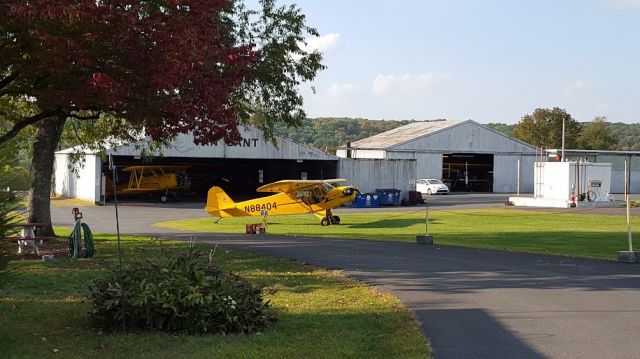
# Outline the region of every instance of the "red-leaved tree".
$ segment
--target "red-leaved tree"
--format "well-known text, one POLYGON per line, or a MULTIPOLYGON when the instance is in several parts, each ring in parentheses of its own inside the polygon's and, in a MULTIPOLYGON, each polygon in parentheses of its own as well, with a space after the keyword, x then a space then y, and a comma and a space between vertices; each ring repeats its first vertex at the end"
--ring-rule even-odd
POLYGON ((0 2, 0 96, 31 102, 37 110, 12 122, 7 132, 0 134, 0 146, 29 125, 36 126, 36 141, 33 149, 30 221, 50 223, 49 200, 54 154, 65 123, 70 118, 84 120, 100 119, 104 114, 124 119, 120 131, 142 131, 154 139, 167 139, 181 133, 192 132, 197 143, 208 144, 221 140, 231 143, 239 139, 238 124, 256 112, 271 114, 265 121, 268 128, 276 120, 295 124, 303 115, 297 84, 313 78, 322 67, 319 53, 306 54, 301 47, 305 36, 318 34, 304 24, 304 16, 295 6, 277 7, 274 0, 262 0, 260 12, 247 10, 240 0, 55 0, 7 0, 0 2))

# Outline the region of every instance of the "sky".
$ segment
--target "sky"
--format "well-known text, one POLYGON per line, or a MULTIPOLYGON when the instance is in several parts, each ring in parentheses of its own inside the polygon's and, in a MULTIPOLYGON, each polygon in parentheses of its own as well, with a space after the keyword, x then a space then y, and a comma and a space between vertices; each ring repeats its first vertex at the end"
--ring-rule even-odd
POLYGON ((327 68, 312 83, 301 88, 308 117, 354 117, 391 120, 470 119, 482 123, 496 122, 515 123, 538 108, 562 107, 579 121, 586 122, 597 116, 606 116, 610 122, 640 123, 640 0, 394 0, 282 0, 278 3, 296 3, 306 15, 308 24, 318 29, 321 36, 307 40, 308 48, 322 50, 327 68))

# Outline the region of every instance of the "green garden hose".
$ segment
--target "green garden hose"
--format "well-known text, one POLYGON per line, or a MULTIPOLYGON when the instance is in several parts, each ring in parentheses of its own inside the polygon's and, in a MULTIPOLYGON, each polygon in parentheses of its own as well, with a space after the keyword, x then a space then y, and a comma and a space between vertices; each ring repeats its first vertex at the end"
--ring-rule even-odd
POLYGON ((78 251, 78 242, 84 238, 84 257, 86 258, 93 257, 95 250, 92 233, 89 227, 86 223, 82 223, 81 220, 77 220, 75 224, 71 233, 68 238, 69 248, 69 259, 77 259, 79 254, 78 251))

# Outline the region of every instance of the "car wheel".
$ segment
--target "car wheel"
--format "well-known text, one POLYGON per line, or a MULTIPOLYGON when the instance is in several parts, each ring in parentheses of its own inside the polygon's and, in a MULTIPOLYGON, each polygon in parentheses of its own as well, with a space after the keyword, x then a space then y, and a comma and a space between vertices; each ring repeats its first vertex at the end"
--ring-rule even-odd
POLYGON ((427 189, 427 193, 428 195, 432 195, 432 190, 431 189, 427 189))

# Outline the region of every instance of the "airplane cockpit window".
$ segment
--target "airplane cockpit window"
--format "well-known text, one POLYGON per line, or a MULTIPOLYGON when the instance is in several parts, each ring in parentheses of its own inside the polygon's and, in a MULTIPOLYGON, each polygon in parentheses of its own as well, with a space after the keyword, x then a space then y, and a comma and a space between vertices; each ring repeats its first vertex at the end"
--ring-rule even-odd
POLYGON ((323 182, 322 185, 322 187, 324 191, 324 193, 326 193, 333 189, 335 187, 330 184, 326 182, 323 182))
POLYGON ((320 188, 313 188, 315 189, 300 190, 295 192, 295 197, 296 199, 301 201, 306 204, 315 204, 319 203, 321 198, 323 194, 319 189, 320 188))

